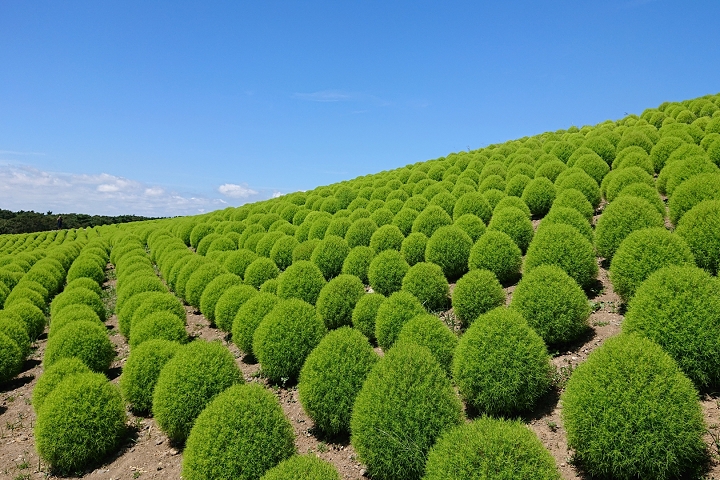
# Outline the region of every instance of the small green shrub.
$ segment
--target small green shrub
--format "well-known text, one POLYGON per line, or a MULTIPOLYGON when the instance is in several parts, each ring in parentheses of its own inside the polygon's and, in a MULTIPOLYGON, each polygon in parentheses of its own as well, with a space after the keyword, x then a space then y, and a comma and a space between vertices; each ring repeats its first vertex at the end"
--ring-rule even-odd
POLYGON ((392 224, 398 227, 403 235, 406 236, 410 234, 412 230, 412 225, 415 220, 419 214, 418 211, 411 208, 404 207, 399 211, 395 215, 393 219, 392 224))
POLYGON ((413 479, 422 477, 427 453, 436 440, 446 429, 459 425, 462 421, 462 406, 443 370, 426 348, 408 342, 391 349, 373 368, 356 399, 351 418, 351 442, 372 477, 378 479, 413 479))
POLYGON ((121 396, 116 386, 108 382, 104 375, 96 373, 83 373, 70 376, 61 381, 46 398, 38 412, 34 431, 36 444, 40 457, 54 469, 62 473, 73 473, 103 458, 118 447, 125 429, 126 416, 121 396))
POLYGON ((319 267, 314 262, 302 261, 296 261, 281 274, 278 278, 278 287, 277 294, 281 299, 298 298, 313 305, 315 304, 321 290, 326 283, 325 279, 319 267))
POLYGON ((605 197, 610 202, 615 200, 625 188, 636 183, 640 183, 645 184, 652 188, 655 187, 654 181, 648 173, 637 167, 629 167, 621 170, 616 170, 607 175, 604 182, 606 184, 605 197))
POLYGON ((685 240, 692 252, 698 266, 716 275, 720 266, 720 200, 706 200, 697 204, 684 215, 678 223, 676 233, 685 240))
POLYGON ((234 286, 238 286, 243 284, 242 279, 237 275, 229 273, 225 273, 216 276, 204 287, 199 304, 201 313, 212 323, 215 324, 215 311, 217 303, 226 290, 234 286))
POLYGON ((395 342, 405 323, 417 316, 426 313, 424 308, 418 299, 407 291, 400 291, 394 293, 384 300, 377 311, 375 319, 375 337, 380 347, 387 351, 395 342))
POLYGON ((472 246, 468 260, 468 265, 470 270, 481 269, 488 270, 493 273, 502 284, 509 285, 519 280, 522 263, 522 252, 513 239, 503 232, 494 230, 489 230, 472 246))
POLYGON ((45 309, 46 305, 45 299, 44 299, 42 294, 33 289, 23 286, 23 283, 18 283, 7 297, 4 304, 7 308, 18 302, 29 302, 41 309, 45 309))
POLYGON ((271 259, 264 257, 259 257, 248 266, 245 272, 245 277, 244 279, 245 283, 259 289, 260 287, 265 281, 278 277, 280 272, 276 264, 271 259))
POLYGON ((200 299, 206 287, 216 278, 228 272, 221 266, 214 262, 210 262, 199 267, 189 278, 185 287, 185 298, 187 303, 198 308, 200 307, 200 299))
POLYGON ((325 285, 320 292, 317 302, 317 312, 323 320, 327 329, 334 329, 346 325, 351 325, 352 321, 352 313, 358 300, 365 294, 364 285, 356 276, 344 274, 334 278, 325 285))
POLYGON ((443 226, 448 226, 452 224, 452 219, 445 210, 438 206, 434 205, 428 205, 417 217, 413 223, 412 230, 413 233, 417 232, 422 233, 429 238, 439 228, 443 226))
POLYGON ((354 221, 352 225, 348 229, 345 236, 345 240, 350 248, 353 248, 357 246, 369 246, 373 234, 378 228, 377 224, 370 218, 361 218, 354 221))
POLYGON ((457 281, 452 297, 452 305, 455 313, 464 328, 469 326, 481 315, 504 304, 506 297, 504 290, 494 273, 488 270, 480 269, 473 269, 457 281))
POLYGON ((509 207, 513 207, 521 210, 525 213, 528 218, 531 218, 532 214, 530 209, 526 203, 521 198, 512 196, 506 196, 500 200, 500 201, 495 207, 494 212, 499 211, 505 208, 509 207))
POLYGON ((453 209, 453 216, 456 220, 464 214, 472 214, 482 219, 485 224, 489 222, 492 215, 492 208, 485 197, 480 193, 470 192, 461 196, 456 202, 453 209))
POLYGON ((153 392, 162 368, 177 352, 181 347, 180 343, 161 339, 151 339, 133 348, 123 368, 119 383, 123 397, 131 406, 136 413, 145 414, 150 412, 152 408, 153 392))
POLYGON ((165 365, 160 372, 153 395, 152 412, 160 428, 175 442, 184 443, 197 417, 214 397, 233 385, 244 382, 242 375, 236 364, 232 354, 221 343, 196 340, 181 347, 165 365))
POLYGON ((554 182, 560 173, 566 170, 568 167, 565 163, 559 160, 550 160, 539 165, 535 171, 535 178, 545 178, 552 182, 554 182))
POLYGON ((257 384, 233 385, 215 397, 199 415, 189 435, 183 456, 182 475, 185 480, 209 479, 237 479, 244 480, 257 479, 274 466, 295 454, 293 429, 273 394, 257 384))
POLYGON ((282 271, 292 264, 293 259, 292 257, 294 249, 300 244, 294 236, 285 235, 275 242, 270 252, 270 258, 282 271))
POLYGON ((519 209, 513 207, 509 207, 495 212, 488 226, 488 230, 500 231, 505 233, 513 239, 523 253, 526 251, 534 235, 534 231, 531 220, 519 209))
POLYGON ((154 339, 160 339, 174 341, 181 343, 187 342, 188 338, 185 328, 185 323, 175 315, 168 312, 160 311, 148 315, 137 322, 133 326, 129 340, 129 344, 131 348, 135 348, 146 341, 154 339))
POLYGON ((416 263, 424 261, 425 257, 425 252, 428 240, 428 239, 423 233, 416 232, 409 235, 403 240, 400 251, 407 263, 411 266, 416 264, 416 263))
POLYGON ((400 252, 393 250, 385 250, 374 257, 370 264, 368 271, 368 276, 369 282, 374 291, 387 296, 394 292, 399 291, 402 285, 402 280, 410 267, 400 252))
POLYGON ((583 170, 599 185, 605 176, 609 173, 610 169, 607 163, 597 155, 589 154, 579 157, 574 166, 583 170))
POLYGON ((371 341, 375 342, 375 322, 378 310, 386 297, 378 293, 364 294, 358 301, 352 313, 352 326, 359 331, 371 341))
POLYGON ((283 461, 268 471, 260 480, 340 480, 340 475, 334 466, 328 462, 319 458, 313 454, 307 454, 303 455, 295 455, 283 461))
POLYGON ((363 284, 368 284, 368 270, 371 262, 375 255, 375 251, 370 247, 363 246, 359 246, 351 249, 343 262, 342 273, 358 277, 363 284))
POLYGON ((343 238, 331 235, 329 235, 318 243, 311 256, 311 261, 318 266, 325 279, 329 280, 341 273, 343 262, 349 253, 350 249, 347 242, 343 238))
POLYGON ((505 194, 509 196, 521 197, 523 192, 525 188, 530 182, 534 176, 535 173, 532 167, 527 166, 530 168, 530 176, 525 174, 518 174, 513 176, 509 178, 506 184, 505 194))
POLYGON ((451 281, 456 279, 463 275, 468 269, 468 259, 473 245, 472 240, 463 230, 456 226, 452 225, 438 228, 431 238, 427 242, 425 253, 425 261, 439 265, 447 279, 451 281))
POLYGON ((66 285, 64 289, 66 291, 76 288, 80 287, 85 288, 94 292, 101 297, 102 293, 102 289, 98 282, 95 282, 92 278, 81 277, 73 280, 66 285))
POLYGON ((270 293, 261 292, 246 300, 238 310, 232 325, 232 339, 239 349, 248 354, 253 355, 253 337, 257 327, 265 316, 272 311, 280 300, 277 296, 270 293))
POLYGON ((355 329, 343 327, 327 334, 307 357, 300 373, 298 388, 299 399, 304 409, 321 431, 329 435, 348 433, 353 404, 370 370, 379 358, 364 335, 355 329))
POLYGON ((18 374, 22 369, 24 358, 21 349, 16 342, 0 331, 0 385, 10 380, 18 374))
POLYGON ((679 185, 675 190, 668 203, 669 209, 669 217, 673 224, 677 225, 683 215, 696 205, 705 200, 720 200, 720 174, 700 174, 690 178, 679 185))
POLYGON ((103 282, 105 275, 104 269, 98 265, 95 261, 87 257, 78 257, 73 263, 67 273, 67 279, 68 283, 79 278, 89 278, 98 284, 103 282))
POLYGON ((490 206, 491 210, 495 211, 494 210, 501 200, 507 196, 503 191, 496 189, 491 189, 484 192, 483 196, 486 200, 490 206))
POLYGON ((396 345, 408 342, 426 347, 441 366, 448 374, 450 373, 453 355, 458 342, 458 338, 437 316, 429 314, 424 314, 414 317, 405 323, 400 332, 396 341, 396 345))
POLYGON ((483 417, 451 429, 441 436, 429 452, 424 480, 444 480, 450 478, 459 480, 492 479, 514 479, 559 480, 561 477, 553 458, 536 436, 526 425, 516 420, 495 419, 490 417, 483 417))
POLYGON ((534 216, 543 217, 549 210, 554 202, 556 193, 555 188, 550 179, 543 177, 538 177, 529 182, 522 194, 522 199, 527 205, 534 216))
POLYGON ((226 269, 242 278, 244 278, 247 267, 258 258, 257 254, 247 249, 240 249, 230 253, 223 263, 223 265, 226 269))
POLYGON ((591 205, 595 208, 599 206, 601 199, 600 189, 594 179, 588 175, 585 171, 574 167, 566 172, 574 171, 565 176, 559 177, 555 183, 556 193, 558 195, 563 191, 567 189, 575 189, 581 191, 591 205))
POLYGON ((218 301, 215 308, 215 322, 218 328, 226 332, 232 332, 233 322, 241 306, 251 298, 259 293, 256 289, 248 285, 237 285, 226 289, 218 301))
POLYGON ((81 320, 70 323, 54 334, 53 338, 48 340, 44 356, 43 365, 48 368, 61 358, 78 357, 94 372, 106 372, 109 368, 115 355, 115 350, 107 335, 106 328, 94 322, 81 320))
POLYGON ((15 342, 20 349, 23 359, 29 355, 31 351, 31 340, 23 322, 9 315, 0 316, 0 333, 4 334, 15 342))
POLYGON ((567 189, 557 193, 558 194, 553 204, 554 207, 566 207, 575 209, 589 221, 591 220, 595 212, 595 210, 592 205, 588 202, 585 196, 579 190, 573 189, 567 189))
POLYGON ((32 405, 35 412, 37 413, 48 395, 66 378, 71 375, 87 373, 91 373, 91 370, 79 359, 75 357, 67 357, 59 360, 49 368, 47 368, 39 378, 32 392, 32 405))
POLYGON ((690 249, 682 237, 672 233, 664 228, 648 228, 634 231, 623 240, 612 259, 609 271, 609 275, 615 291, 626 302, 631 299, 641 284, 653 273, 661 268, 672 265, 694 265, 694 258, 690 249))
POLYGON ((421 262, 411 266, 403 278, 402 283, 402 290, 407 291, 417 298, 428 311, 446 310, 448 304, 449 290, 449 284, 442 270, 437 264, 421 262))
POLYGON ((664 219, 651 204, 642 198, 627 196, 618 198, 607 206, 598 220, 596 226, 596 243, 598 254, 606 259, 611 260, 615 252, 623 240, 632 232, 639 229, 664 226, 664 219))
POLYGON ((532 409, 536 402, 550 388, 551 374, 551 365, 545 344, 537 333, 532 329, 518 312, 504 307, 499 307, 481 316, 473 322, 460 340, 454 356, 453 365, 453 376, 461 394, 468 404, 481 412, 493 415, 512 415, 532 409))
POLYGON ((45 315, 40 308, 27 301, 18 301, 13 304, 5 307, 4 312, 9 315, 16 316, 22 321, 31 340, 37 339, 42 333, 45 327, 46 323, 45 315))
POLYGON ((319 343, 327 331, 322 319, 313 306, 301 300, 294 298, 279 302, 270 313, 265 316, 257 327, 253 336, 253 353, 258 360, 262 367, 262 372, 273 382, 279 382, 297 377, 307 356, 319 343))
POLYGON ((682 475, 703 461, 705 448, 702 438, 705 432, 697 394, 691 382, 681 372, 674 361, 658 345, 634 335, 621 335, 609 339, 575 370, 569 380, 562 398, 562 419, 567 432, 569 447, 573 449, 578 462, 590 475, 612 478, 689 478, 682 475))
POLYGON ((464 214, 455 220, 454 225, 462 229, 471 239, 474 244, 486 231, 486 226, 480 218, 471 214, 464 214))
POLYGON ((374 232, 371 238, 370 247, 377 253, 382 252, 380 251, 391 249, 399 251, 405 237, 398 227, 389 223, 388 225, 384 225, 374 232))
POLYGON ((554 206, 551 210, 540 223, 537 230, 539 230, 549 225, 556 224, 562 224, 569 225, 577 229, 591 244, 594 243, 594 233, 590 224, 577 210, 567 207, 554 206))

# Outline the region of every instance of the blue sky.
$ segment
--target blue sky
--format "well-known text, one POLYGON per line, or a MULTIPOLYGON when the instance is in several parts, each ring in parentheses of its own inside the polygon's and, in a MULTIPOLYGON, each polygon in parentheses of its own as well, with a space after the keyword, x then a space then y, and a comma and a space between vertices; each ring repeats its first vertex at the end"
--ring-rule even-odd
POLYGON ((720 91, 720 41, 716 40, 720 2, 655 0, 471 2, 348 1, 338 2, 121 2, 25 1, 5 0, 0 3, 0 208, 102 214, 185 215, 268 198, 275 194, 306 189, 494 143, 575 125, 594 124, 654 107, 667 100, 682 100, 720 91))

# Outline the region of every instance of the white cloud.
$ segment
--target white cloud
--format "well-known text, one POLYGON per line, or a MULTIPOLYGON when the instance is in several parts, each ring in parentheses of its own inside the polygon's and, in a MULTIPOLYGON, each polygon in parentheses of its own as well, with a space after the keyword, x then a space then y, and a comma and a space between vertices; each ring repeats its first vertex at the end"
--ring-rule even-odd
POLYGON ((278 198, 284 195, 284 194, 278 191, 277 191, 272 194, 272 198, 278 198))
POLYGON ((250 188, 246 185, 241 185, 235 184, 227 183, 218 187, 219 193, 231 198, 244 199, 258 194, 260 193, 250 188))

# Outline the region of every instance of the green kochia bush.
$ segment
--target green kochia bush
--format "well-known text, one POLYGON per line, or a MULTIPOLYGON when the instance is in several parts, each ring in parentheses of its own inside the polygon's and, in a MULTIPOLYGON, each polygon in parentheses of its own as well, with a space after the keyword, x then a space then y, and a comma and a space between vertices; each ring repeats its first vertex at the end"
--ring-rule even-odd
POLYGON ((427 453, 438 437, 447 429, 462 423, 462 406, 444 372, 427 348, 407 342, 392 349, 373 367, 356 400, 351 417, 351 442, 372 477, 378 479, 416 479, 422 477, 427 453))
POLYGON ((370 247, 374 249, 375 252, 380 252, 389 249, 400 250, 403 241, 405 237, 398 227, 394 225, 384 225, 374 232, 371 238, 370 247))
POLYGON ((663 216, 648 202, 644 199, 636 197, 624 196, 618 198, 607 206, 597 222, 596 227, 596 243, 598 254, 610 260, 621 243, 629 234, 636 230, 653 227, 664 227, 663 216))
POLYGON ((226 332, 231 332, 236 314, 242 305, 252 297, 258 294, 258 291, 249 285, 239 285, 237 286, 232 286, 226 290, 217 302, 215 309, 215 322, 218 328, 226 332))
POLYGON ((217 303, 226 290, 234 286, 239 286, 243 284, 242 279, 237 275, 229 273, 225 273, 217 276, 207 284, 202 293, 199 304, 201 313, 211 322, 215 324, 215 311, 217 303))
POLYGON ((454 218, 457 219, 461 216, 469 213, 477 216, 482 219, 485 224, 489 222, 492 215, 492 208, 484 196, 480 193, 471 192, 463 195, 456 201, 453 211, 454 218))
POLYGON ((682 216, 696 205, 705 200, 720 200, 720 174, 700 174, 690 178, 679 185, 674 192, 668 203, 669 211, 669 217, 673 224, 677 225, 682 216))
POLYGON ((534 231, 532 223, 522 210, 512 207, 508 207, 494 212, 493 218, 488 225, 488 229, 504 232, 513 239, 523 253, 527 250, 529 244, 533 237, 534 231))
POLYGON ((37 448, 41 458, 61 473, 73 473, 101 459, 118 447, 125 429, 126 416, 121 396, 116 386, 108 382, 104 375, 96 373, 83 373, 70 376, 60 382, 46 398, 38 412, 34 433, 37 448))
POLYGON ((183 456, 182 475, 185 480, 215 479, 239 480, 250 480, 259 479, 265 472, 295 453, 293 429, 274 395, 260 385, 255 383, 244 385, 236 385, 229 388, 214 398, 198 417, 189 436, 183 456))
POLYGON ((493 272, 483 269, 474 269, 458 280, 452 295, 452 305, 455 313, 463 327, 467 327, 481 315, 504 304, 506 296, 502 286, 493 272))
POLYGON ((440 266, 445 276, 449 281, 453 281, 463 275, 468 269, 468 258, 473 244, 471 239, 463 230, 456 226, 451 225, 438 228, 427 243, 425 253, 425 260, 440 266))
POLYGON ((259 289, 260 287, 265 281, 278 277, 280 272, 276 264, 271 259, 263 257, 259 257, 248 266, 246 270, 244 279, 245 283, 259 289))
POLYGON ((616 292, 625 302, 632 298, 639 286, 654 272, 665 266, 674 265, 694 265, 694 259, 690 249, 682 237, 672 233, 665 229, 656 227, 634 231, 623 240, 612 259, 609 271, 610 279, 616 292))
POLYGON ((227 272, 224 268, 214 262, 213 262, 200 266, 190 277, 185 288, 185 297, 188 303, 198 308, 200 307, 200 299, 206 287, 217 277, 222 275, 227 272))
POLYGON ((555 265, 543 265, 535 268, 524 276, 513 293, 511 307, 520 313, 548 345, 560 345, 569 343, 576 339, 588 328, 587 320, 591 312, 588 300, 579 285, 559 267, 555 265))
POLYGON ((347 243, 343 238, 333 235, 329 235, 319 242, 317 246, 313 251, 311 257, 311 261, 319 267, 325 279, 329 280, 341 273, 343 263, 349 252, 350 248, 347 243))
POLYGON ((134 348, 149 340, 156 339, 163 339, 183 343, 187 342, 188 335, 185 329, 185 323, 172 313, 160 311, 151 314, 134 324, 131 333, 129 340, 130 347, 134 348))
POLYGON ((304 455, 295 455, 286 460, 269 470, 262 476, 260 480, 340 480, 340 475, 334 466, 328 462, 319 458, 313 454, 309 453, 304 455))
POLYGON ((706 200, 696 205, 683 216, 677 225, 676 233, 684 239, 690 248, 695 258, 697 265, 716 275, 720 267, 720 200, 706 200))
POLYGON ((313 306, 299 299, 290 299, 279 302, 262 320, 255 331, 253 338, 253 353, 261 364, 263 373, 273 382, 280 382, 284 379, 293 379, 297 377, 308 354, 316 347, 327 332, 325 325, 313 306))
POLYGON ((559 266, 584 289, 590 288, 598 275, 598 269, 592 245, 578 230, 571 226, 563 224, 551 224, 539 229, 528 250, 525 260, 524 273, 529 273, 532 269, 541 265, 550 264, 559 266))
POLYGON ((364 285, 369 283, 368 276, 368 272, 369 266, 376 252, 370 247, 362 246, 358 246, 350 250, 343 263, 342 273, 357 276, 364 285))
POLYGON ((589 222, 595 213, 595 209, 580 191, 575 189, 566 189, 558 193, 552 206, 573 208, 583 215, 589 222))
POLYGON ((519 280, 522 263, 522 252, 515 242, 506 234, 499 231, 489 230, 475 243, 471 249, 468 264, 470 270, 481 269, 488 270, 495 274, 499 281, 505 285, 509 285, 519 280))
POLYGON ((253 354, 253 337, 257 327, 265 316, 270 313, 280 300, 277 296, 270 293, 260 292, 260 293, 246 300, 244 304, 239 308, 233 322, 232 331, 232 340, 240 349, 247 354, 253 354))
POLYGON ((441 436, 429 452, 424 480, 444 480, 451 478, 458 480, 495 479, 509 479, 560 480, 561 476, 552 457, 532 431, 519 421, 482 417, 473 421, 451 429, 441 436))
POLYGON ((329 435, 334 435, 348 432, 353 404, 370 370, 378 359, 366 337, 357 330, 346 327, 328 333, 308 356, 300 373, 298 388, 299 399, 304 409, 319 429, 329 435))
POLYGON ((650 275, 646 281, 642 283, 629 303, 623 326, 624 331, 641 334, 659 344, 678 364, 698 388, 713 388, 720 385, 720 344, 717 340, 720 336, 720 325, 717 320, 720 316, 720 282, 703 270, 693 266, 667 266, 650 275))
POLYGON ((409 266, 400 252, 393 250, 385 250, 374 257, 370 264, 368 271, 368 277, 370 284, 375 292, 388 295, 401 289, 402 284, 402 280, 409 269, 409 266))
POLYGON ((24 358, 30 354, 31 348, 31 340, 23 322, 8 315, 0 316, 0 332, 12 339, 21 350, 21 356, 24 358))
POLYGON ((46 397, 54 390, 56 386, 66 378, 71 375, 87 373, 91 373, 91 370, 79 359, 75 357, 62 358, 42 373, 33 389, 32 396, 32 404, 36 414, 44 402, 46 397))
POLYGON ((149 413, 152 407, 153 392, 162 368, 177 352, 181 347, 180 343, 159 339, 147 341, 132 350, 124 366, 119 384, 123 397, 132 407, 136 413, 149 413))
POLYGON ((80 359, 92 370, 96 372, 107 372, 115 355, 113 345, 110 341, 105 327, 91 321, 82 320, 70 323, 55 334, 52 339, 47 342, 43 363, 46 369, 62 358, 75 357, 80 359))
POLYGON ((377 311, 375 319, 375 336, 379 346, 386 350, 390 348, 396 340, 405 323, 413 318, 426 312, 419 300, 407 291, 400 291, 394 293, 384 300, 377 311))
POLYGON ((703 437, 705 430, 697 393, 692 384, 681 372, 674 361, 658 346, 652 342, 634 335, 622 335, 609 339, 572 373, 562 398, 562 418, 568 434, 568 444, 574 451, 578 463, 591 475, 606 478, 652 478, 656 479, 693 478, 689 473, 703 461, 705 452, 703 437))
POLYGON ((334 278, 323 287, 317 301, 317 311, 328 329, 334 329, 352 323, 352 312, 357 302, 365 293, 363 284, 358 278, 352 275, 341 275, 334 278))
POLYGON ((461 338, 455 353, 453 363, 453 376, 462 396, 473 407, 481 412, 493 415, 511 415, 530 410, 550 386, 551 374, 551 365, 545 344, 538 334, 531 328, 516 310, 500 307, 481 316, 475 321, 461 338))
POLYGON ((445 210, 438 206, 434 205, 430 205, 419 214, 413 223, 412 230, 413 233, 417 232, 422 233, 429 238, 439 228, 443 226, 447 226, 452 224, 452 219, 445 210))
POLYGON ((453 354, 458 342, 457 336, 447 327, 439 317, 429 314, 423 314, 415 317, 405 323, 397 338, 396 345, 406 342, 410 342, 427 348, 445 371, 450 372, 453 354))
POLYGON ((4 333, 0 332, 0 384, 1 384, 11 379, 21 371, 24 359, 21 349, 14 340, 13 340, 4 333))
POLYGON ((231 386, 244 381, 232 355, 221 343, 196 340, 181 347, 165 365, 160 372, 153 395, 152 413, 161 429, 174 441, 181 443, 185 441, 197 416, 215 396, 231 386))
POLYGON ((375 321, 378 310, 386 297, 378 293, 371 293, 362 296, 357 303, 352 313, 352 321, 353 327, 359 331, 372 341, 375 341, 375 321))
POLYGON ((449 285, 440 267, 433 263, 428 263, 420 262, 411 267, 402 280, 402 289, 414 295, 425 307, 429 311, 443 310, 447 307, 449 294, 449 285))
POLYGON ((455 220, 454 225, 460 228, 469 235, 473 242, 473 243, 484 234, 486 230, 486 226, 480 218, 471 214, 465 214, 455 220))
POLYGON ((313 305, 315 304, 321 290, 326 282, 321 270, 317 265, 309 261, 303 260, 295 262, 282 273, 278 278, 278 285, 277 296, 283 299, 298 298, 313 305))
POLYGON ((51 304, 50 309, 51 315, 53 315, 65 306, 75 304, 84 304, 90 306, 97 313, 99 318, 104 322, 106 315, 105 309, 99 296, 92 291, 82 288, 76 288, 69 291, 61 293, 54 298, 51 304))
POLYGON ((425 252, 428 240, 428 239, 423 233, 416 232, 409 235, 404 239, 400 250, 407 263, 411 266, 417 263, 424 261, 425 257, 425 252))
POLYGON ((522 199, 528 206, 532 214, 539 217, 544 216, 549 210, 555 198, 555 188, 552 182, 548 178, 542 177, 538 177, 531 181, 525 188, 522 194, 522 199))

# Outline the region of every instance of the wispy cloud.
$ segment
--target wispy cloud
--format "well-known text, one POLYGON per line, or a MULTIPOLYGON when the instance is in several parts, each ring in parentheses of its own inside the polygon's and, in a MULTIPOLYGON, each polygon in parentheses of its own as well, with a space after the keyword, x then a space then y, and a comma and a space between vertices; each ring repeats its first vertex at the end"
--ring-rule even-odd
POLYGON ((375 106, 388 106, 392 103, 373 95, 360 92, 352 92, 340 90, 323 90, 309 93, 293 93, 293 98, 306 101, 326 103, 339 102, 346 102, 369 103, 375 106))
POLYGON ((226 196, 231 198, 242 199, 250 197, 258 194, 259 192, 252 189, 245 185, 227 183, 218 187, 218 192, 226 196))

